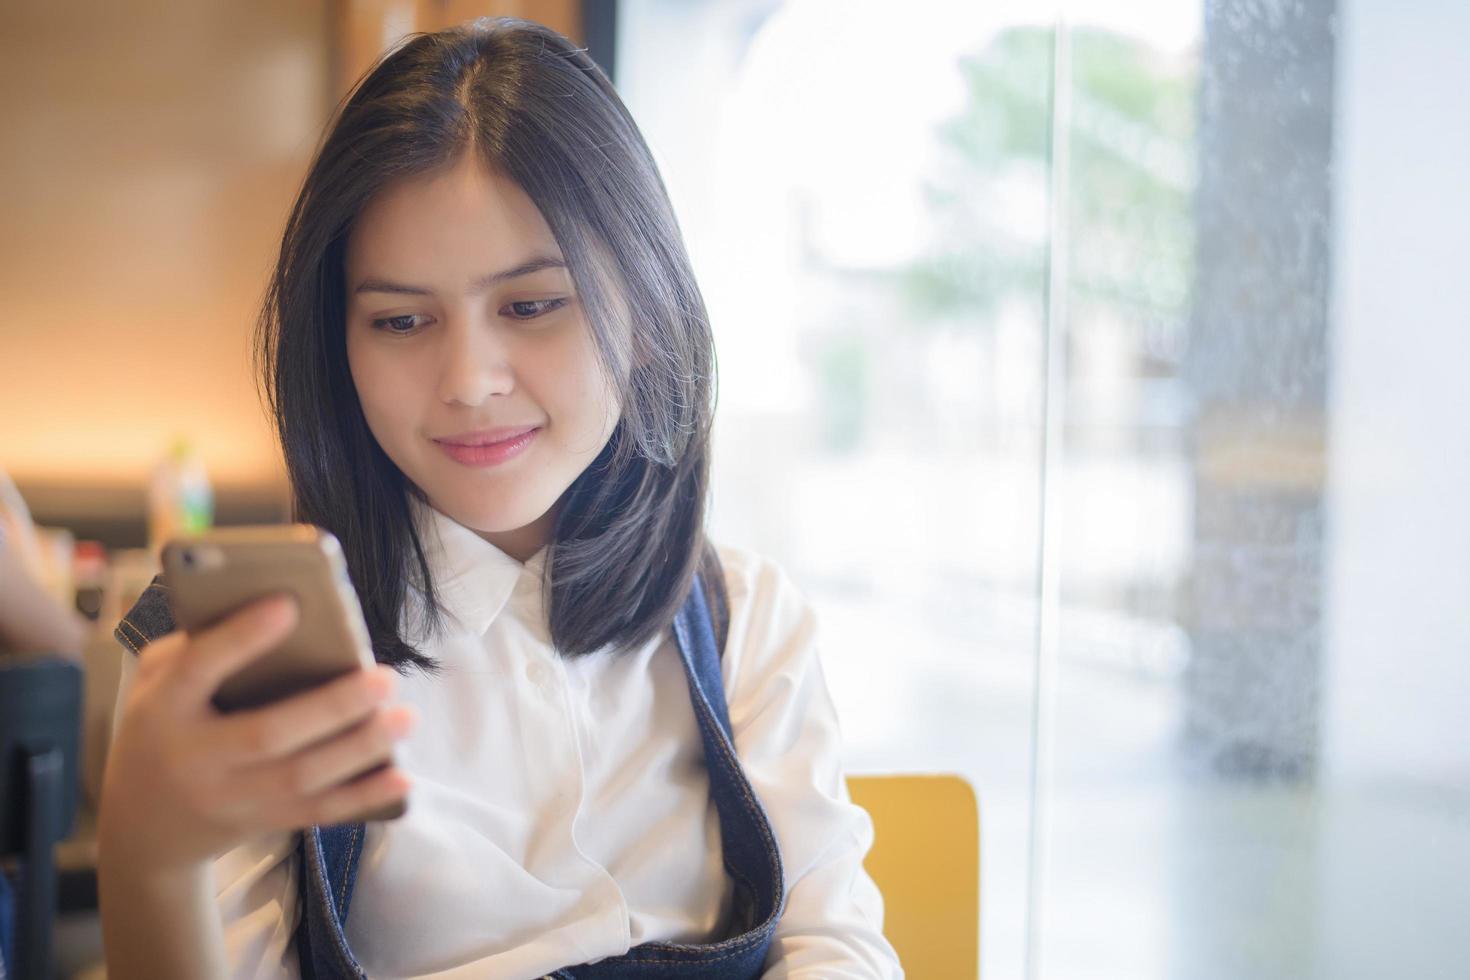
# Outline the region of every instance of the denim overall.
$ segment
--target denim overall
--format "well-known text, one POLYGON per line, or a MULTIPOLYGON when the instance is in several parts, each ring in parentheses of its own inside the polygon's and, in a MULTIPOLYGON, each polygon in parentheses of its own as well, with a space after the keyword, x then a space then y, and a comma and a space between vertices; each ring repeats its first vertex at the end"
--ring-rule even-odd
MULTIPOLYGON (((779 851, 769 820, 744 774, 735 751, 723 685, 719 652, 701 578, 697 577, 672 626, 688 681, 691 701, 704 748, 711 796, 718 812, 725 868, 734 881, 735 935, 706 943, 647 942, 619 955, 583 965, 569 965, 549 975, 560 980, 655 977, 743 980, 759 976, 784 904, 783 870, 779 851)), ((302 912, 295 936, 303 980, 341 980, 367 977, 348 947, 344 931, 364 836, 364 823, 314 826, 301 833, 297 850, 300 866, 298 899, 302 912)), ((115 638, 137 653, 146 642, 175 629, 163 586, 157 577, 115 629, 115 638)))

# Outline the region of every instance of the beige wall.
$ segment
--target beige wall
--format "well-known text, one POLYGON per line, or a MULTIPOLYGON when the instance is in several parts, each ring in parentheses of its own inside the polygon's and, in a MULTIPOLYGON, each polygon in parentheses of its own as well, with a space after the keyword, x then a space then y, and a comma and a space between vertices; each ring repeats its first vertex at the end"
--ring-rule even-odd
POLYGON ((0 5, 0 212, 5 218, 0 243, 0 465, 24 486, 138 486, 176 433, 194 437, 219 486, 282 483, 278 453, 248 370, 251 327, 286 213, 345 76, 354 78, 396 31, 432 28, 482 14, 511 13, 572 31, 576 3, 332 2, 325 0, 190 0, 184 4, 125 0, 80 4, 25 0, 0 5))
POLYGON ((0 168, 0 203, 7 229, 0 241, 0 276, 8 314, 0 322, 0 462, 17 480, 140 480, 175 432, 197 439, 213 472, 224 482, 270 479, 277 469, 275 449, 248 372, 248 333, 281 223, 330 105, 331 92, 324 56, 330 42, 327 4, 286 0, 239 2, 56 4, 30 0, 0 13, 0 116, 5 122, 0 168))

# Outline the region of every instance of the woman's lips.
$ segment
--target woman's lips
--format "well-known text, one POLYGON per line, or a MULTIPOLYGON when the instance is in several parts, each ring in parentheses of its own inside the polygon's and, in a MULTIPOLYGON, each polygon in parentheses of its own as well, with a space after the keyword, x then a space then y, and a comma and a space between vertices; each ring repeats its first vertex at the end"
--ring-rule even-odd
POLYGON ((432 437, 435 441, 468 446, 476 446, 511 440, 538 426, 534 425, 521 424, 474 430, 440 437, 432 437))
POLYGON ((434 440, 448 456, 461 464, 474 467, 486 467, 496 465, 517 456, 527 448, 539 432, 540 428, 532 428, 515 437, 497 442, 492 442, 479 445, 464 445, 444 441, 434 440))

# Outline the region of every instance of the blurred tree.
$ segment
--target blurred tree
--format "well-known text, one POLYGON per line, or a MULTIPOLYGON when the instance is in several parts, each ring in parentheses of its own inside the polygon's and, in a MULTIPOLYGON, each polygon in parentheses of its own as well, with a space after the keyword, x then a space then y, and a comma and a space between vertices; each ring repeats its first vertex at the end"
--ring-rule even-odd
MULTIPOLYGON (((1195 181, 1195 57, 1165 57, 1142 41, 1097 28, 1077 28, 1072 36, 1070 263, 1074 323, 1085 324, 1090 307, 1102 303, 1143 326, 1144 356, 1176 365, 1189 308, 1193 250, 1192 194, 1195 181)), ((1053 37, 1049 29, 1027 27, 1001 32, 978 53, 960 60, 968 97, 961 111, 943 124, 938 135, 946 151, 943 164, 924 188, 936 232, 934 252, 906 268, 899 282, 918 323, 955 320, 982 325, 1002 301, 1038 304, 1045 293, 1046 223, 1044 208, 1029 214, 1017 207, 1046 198, 1053 37)))

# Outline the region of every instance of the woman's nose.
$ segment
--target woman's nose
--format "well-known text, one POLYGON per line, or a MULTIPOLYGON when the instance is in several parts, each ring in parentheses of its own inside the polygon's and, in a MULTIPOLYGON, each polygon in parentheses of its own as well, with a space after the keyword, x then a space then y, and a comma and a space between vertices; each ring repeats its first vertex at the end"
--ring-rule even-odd
POLYGON ((478 405, 490 396, 509 393, 514 388, 514 375, 507 347, 493 326, 474 318, 462 317, 455 319, 447 325, 440 369, 440 397, 445 402, 478 405))

